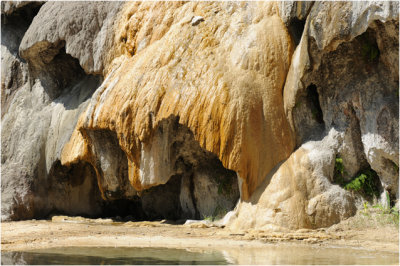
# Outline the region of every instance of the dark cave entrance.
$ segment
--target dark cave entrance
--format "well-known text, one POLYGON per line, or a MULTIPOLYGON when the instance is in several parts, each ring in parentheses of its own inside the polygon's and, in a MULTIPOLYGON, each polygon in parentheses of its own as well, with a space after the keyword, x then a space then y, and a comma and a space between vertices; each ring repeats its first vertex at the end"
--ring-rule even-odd
POLYGON ((295 17, 289 23, 288 27, 289 33, 291 36, 296 46, 299 44, 304 30, 306 19, 300 20, 299 19, 295 17))
MULTIPOLYGON (((169 178, 168 182, 163 185, 153 187, 141 193, 143 208, 149 218, 154 219, 170 219, 174 220, 187 219, 203 219, 207 218, 214 219, 222 218, 226 213, 234 208, 240 196, 237 177, 234 171, 224 168, 218 157, 214 154, 203 149, 195 139, 193 133, 185 126, 179 124, 179 117, 175 116, 170 116, 169 118, 162 120, 154 131, 150 141, 151 145, 145 145, 142 155, 144 157, 156 154, 153 159, 160 165, 157 166, 161 169, 168 169, 166 173, 169 178), (159 150, 160 146, 167 148, 159 150)), ((147 178, 152 176, 144 173, 142 178, 147 178)), ((164 175, 164 170, 158 174, 164 175)))
MULTIPOLYGON (((33 19, 37 14, 44 3, 36 1, 32 1, 32 2, 27 3, 10 14, 4 14, 2 10, 2 16, 1 14, 2 23, 2 27, 3 25, 4 24, 12 24, 16 23, 20 25, 22 25, 27 29, 31 23, 33 19)), ((2 8, 3 10, 3 2, 2 4, 2 8)))
MULTIPOLYGON (((44 50, 38 53, 40 60, 36 63, 32 63, 29 65, 32 76, 39 79, 42 86, 51 100, 54 101, 59 101, 60 96, 68 96, 74 88, 74 87, 80 83, 86 83, 81 85, 79 90, 92 91, 88 96, 89 97, 101 83, 103 79, 101 75, 87 74, 80 65, 79 60, 66 53, 65 44, 65 40, 54 44, 51 44, 44 50)), ((83 101, 82 99, 79 103, 83 101)))
MULTIPOLYGON (((92 189, 92 198, 86 198, 86 202, 95 212, 80 213, 79 215, 94 218, 112 218, 117 221, 123 221, 166 220, 182 222, 188 219, 217 219, 221 218, 235 207, 240 197, 237 176, 234 171, 224 168, 217 156, 201 148, 199 144, 194 138, 193 133, 186 127, 180 124, 178 117, 171 116, 170 118, 164 119, 154 131, 149 144, 143 148, 146 159, 154 161, 157 165, 149 172, 144 171, 142 178, 152 177, 154 172, 156 176, 163 175, 164 183, 139 192, 135 191, 129 182, 126 156, 119 145, 116 133, 109 130, 92 130, 85 132, 91 139, 92 147, 97 157, 95 166, 100 174, 100 181, 97 180, 96 172, 92 166, 85 163, 91 170, 82 175, 82 166, 70 166, 75 168, 70 168, 56 164, 52 173, 54 183, 60 185, 64 179, 63 188, 54 191, 54 195, 62 193, 73 184, 77 184, 76 179, 91 180, 90 189, 87 181, 85 187, 74 188, 84 194, 92 189), (104 193, 102 198, 97 185, 101 186, 104 193), (164 150, 158 150, 160 146, 166 147, 164 150), (70 176, 74 173, 75 177, 70 176)), ((70 208, 54 208, 52 214, 78 215, 70 208)), ((66 194, 62 202, 75 201, 70 198, 71 194, 66 194)))
POLYGON ((293 117, 295 126, 297 131, 296 140, 297 146, 306 141, 311 140, 317 140, 321 139, 321 135, 325 129, 324 114, 321 107, 320 98, 321 98, 318 91, 318 87, 311 82, 299 96, 293 109, 293 117))
POLYGON ((307 99, 309 103, 311 111, 313 118, 318 122, 316 123, 323 124, 324 122, 323 117, 323 113, 321 107, 319 99, 319 96, 316 85, 312 84, 307 87, 307 99))

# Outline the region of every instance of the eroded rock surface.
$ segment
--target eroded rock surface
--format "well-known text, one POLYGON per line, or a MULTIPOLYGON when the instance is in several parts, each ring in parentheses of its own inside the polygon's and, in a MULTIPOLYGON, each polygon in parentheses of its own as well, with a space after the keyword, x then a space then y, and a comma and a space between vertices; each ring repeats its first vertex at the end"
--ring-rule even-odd
POLYGON ((235 229, 246 229, 257 228, 263 230, 281 230, 285 228, 295 229, 300 228, 308 228, 327 227, 355 214, 356 210, 355 201, 350 192, 346 191, 338 185, 332 184, 335 161, 335 155, 343 142, 343 134, 332 129, 322 141, 309 141, 296 150, 286 161, 276 167, 264 181, 248 201, 241 202, 236 211, 237 218, 230 221, 229 226, 235 229))
MULTIPOLYGON (((142 24, 132 24, 137 20, 136 11, 147 10, 155 5, 154 3, 132 3, 124 7, 126 14, 122 16, 125 25, 119 39, 122 47, 133 46, 134 56, 127 52, 119 59, 120 63, 108 77, 109 79, 96 94, 96 99, 81 118, 76 130, 101 128, 112 130, 117 133, 122 150, 126 153, 130 170, 129 177, 135 189, 139 190, 165 182, 155 180, 151 183, 143 182, 141 160, 141 151, 160 122, 171 115, 179 117, 179 123, 189 128, 201 147, 217 155, 226 168, 236 171, 243 181, 241 186, 242 198, 248 198, 275 165, 289 156, 294 146, 293 136, 283 110, 282 91, 292 52, 290 37, 277 13, 277 9, 274 3, 187 3, 175 9, 168 3, 163 3, 152 11, 141 15, 142 24), (158 40, 151 43, 157 27, 151 31, 148 26, 156 11, 160 21, 163 17, 169 21, 168 34, 158 36, 158 40), (191 24, 192 18, 201 14, 205 21, 195 26, 191 24), (140 49, 134 45, 146 41, 147 46, 140 49)), ((64 150, 63 163, 68 163, 88 156, 82 146, 87 144, 86 136, 76 132, 64 150)))
POLYGON ((54 54, 49 63, 49 67, 41 70, 44 75, 40 76, 32 75, 30 64, 20 57, 18 51, 22 38, 32 25, 31 21, 37 19, 36 13, 44 7, 36 3, 32 3, 15 7, 15 11, 2 14, 2 71, 6 71, 2 77, 2 165, 1 169, 2 179, 2 219, 27 219, 47 215, 52 211, 64 211, 75 214, 98 215, 100 210, 98 206, 99 194, 96 184, 93 170, 83 162, 66 167, 60 165, 60 153, 65 143, 70 137, 80 113, 84 110, 90 97, 100 81, 100 77, 85 74, 75 59, 61 50, 54 54), (46 82, 46 76, 53 76, 57 82, 50 83, 46 82))
POLYGON ((398 199, 398 85, 398 43, 399 20, 397 2, 88 2, 2 3, 2 219, 21 219, 46 216, 52 213, 93 216, 122 215, 137 219, 186 219, 219 218, 229 211, 222 223, 236 229, 285 229, 327 227, 353 215, 362 200, 372 200, 344 189, 335 179, 336 161, 339 157, 344 167, 343 180, 347 183, 366 168, 377 172, 381 201, 388 192, 393 205, 398 199))
MULTIPOLYGON (((301 39, 293 55, 284 90, 284 106, 292 128, 295 132, 298 149, 285 162, 270 173, 270 180, 266 179, 264 186, 260 186, 258 193, 254 193, 248 202, 242 202, 235 213, 236 219, 231 220, 231 226, 235 228, 270 228, 279 230, 279 226, 291 228, 312 228, 329 226, 354 214, 359 202, 354 195, 335 184, 335 158, 340 158, 343 163, 345 180, 349 181, 360 173, 370 167, 377 172, 381 185, 381 201, 386 201, 386 190, 393 200, 392 205, 398 202, 398 90, 399 83, 398 74, 398 2, 314 2, 307 17, 301 39), (247 219, 259 215, 265 215, 262 219, 247 219)), ((289 12, 281 6, 284 21, 303 17, 304 7, 298 4, 289 6, 296 12, 289 12)))
POLYGON ((378 173, 385 189, 398 198, 398 172, 397 167, 399 158, 398 149, 398 60, 398 3, 390 2, 323 2, 314 4, 310 12, 301 42, 295 51, 285 87, 285 109, 297 136, 298 145, 309 139, 318 139, 317 129, 322 127, 319 135, 323 136, 332 127, 345 133, 344 143, 339 152, 349 175, 353 175, 368 164, 378 173), (318 121, 318 111, 307 96, 310 86, 317 90, 317 98, 313 102, 320 106, 324 121, 318 121))

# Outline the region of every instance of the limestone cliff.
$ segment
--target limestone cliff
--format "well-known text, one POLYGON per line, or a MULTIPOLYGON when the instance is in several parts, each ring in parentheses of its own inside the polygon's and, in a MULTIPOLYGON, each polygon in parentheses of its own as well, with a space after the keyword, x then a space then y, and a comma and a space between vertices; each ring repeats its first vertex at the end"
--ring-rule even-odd
POLYGON ((2 2, 2 219, 20 219, 46 216, 52 213, 92 215, 128 215, 137 219, 220 217, 237 206, 225 219, 232 228, 311 228, 329 226, 354 214, 361 199, 372 200, 365 195, 345 190, 337 179, 337 158, 343 163, 343 182, 349 182, 359 173, 367 169, 376 171, 376 184, 382 200, 389 194, 394 203, 398 198, 398 2, 108 2, 2 2))

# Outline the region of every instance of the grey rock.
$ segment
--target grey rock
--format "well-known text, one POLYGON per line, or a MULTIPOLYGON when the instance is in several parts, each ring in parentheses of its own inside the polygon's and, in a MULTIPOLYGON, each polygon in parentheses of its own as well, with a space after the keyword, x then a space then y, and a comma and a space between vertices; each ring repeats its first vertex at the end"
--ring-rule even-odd
MULTIPOLYGON (((44 29, 50 30, 55 24, 38 25, 36 21, 49 19, 49 21, 57 20, 57 15, 51 13, 44 17, 49 7, 45 8, 41 15, 35 16, 40 6, 29 4, 16 7, 11 11, 6 11, 6 20, 2 21, 2 41, 1 45, 2 55, 2 165, 1 169, 2 179, 1 193, 2 207, 2 220, 15 219, 26 219, 47 216, 51 211, 72 214, 99 215, 103 202, 100 196, 93 167, 88 164, 81 163, 69 166, 61 166, 60 161, 61 150, 70 137, 80 114, 86 107, 89 99, 101 81, 99 76, 86 75, 76 59, 67 54, 59 43, 42 46, 43 42, 37 34, 43 36, 52 35, 44 29), (24 35, 34 47, 38 45, 43 48, 40 60, 34 57, 27 57, 29 65, 17 54, 24 35), (33 34, 31 28, 38 26, 33 34), (39 38, 35 41, 32 34, 39 38), (35 70, 39 64, 43 67, 35 70)), ((54 11, 67 3, 49 3, 50 9, 54 11)), ((85 37, 95 39, 87 32, 85 37)), ((84 3, 77 4, 84 10, 84 3)), ((90 31, 93 35, 101 36, 94 31, 90 31)), ((96 21, 101 20, 102 16, 96 17, 96 21)), ((80 22, 67 20, 70 23, 80 22)), ((64 13, 64 19, 69 15, 64 13)), ((72 20, 75 16, 69 14, 72 20)), ((66 4, 73 10, 73 6, 66 4)))
POLYGON ((311 8, 314 3, 314 1, 281 1, 278 6, 279 8, 279 14, 284 23, 288 26, 290 22, 296 19, 299 20, 305 20, 307 17, 311 8))
POLYGON ((99 183, 101 190, 103 193, 103 198, 112 200, 132 197, 136 195, 136 192, 129 182, 128 175, 128 162, 126 156, 119 146, 117 137, 115 132, 107 130, 87 130, 86 132, 92 143, 92 153, 96 157, 94 165, 100 178, 99 183))
POLYGON ((399 159, 398 146, 398 88, 399 84, 398 67, 398 34, 399 29, 398 14, 398 2, 315 2, 307 19, 301 41, 295 51, 284 89, 285 99, 285 108, 297 136, 297 142, 299 146, 307 140, 320 140, 332 127, 344 134, 343 141, 336 155, 342 157, 347 174, 347 180, 351 179, 357 172, 370 166, 378 173, 383 187, 398 199, 398 172, 397 167, 399 159), (314 87, 317 93, 313 100, 309 96, 309 90, 314 87), (320 112, 314 107, 319 105, 322 118, 319 122, 315 114, 320 112))
POLYGON ((385 22, 392 20, 398 20, 399 14, 399 3, 395 1, 356 1, 330 2, 326 1, 324 2, 316 2, 313 6, 310 12, 310 23, 308 29, 309 35, 315 39, 317 46, 320 50, 333 50, 341 43, 345 41, 349 41, 365 32, 370 25, 376 21, 385 22))
POLYGON ((1 73, 1 115, 3 116, 7 110, 16 90, 24 85, 28 80, 28 65, 19 56, 18 51, 20 42, 23 37, 33 18, 39 10, 41 3, 35 2, 6 2, 4 1, 0 3, 4 9, 4 14, 2 11, 1 30, 1 60, 2 64, 1 73))
POLYGON ((179 124, 177 116, 161 121, 149 144, 142 146, 140 175, 143 184, 153 185, 154 187, 144 191, 141 196, 144 210, 149 217, 159 217, 181 219, 198 219, 211 216, 220 218, 234 207, 239 197, 239 192, 236 174, 232 171, 225 169, 215 155, 201 148, 189 129, 179 124))
POLYGON ((101 74, 104 66, 108 52, 111 48, 113 43, 113 28, 114 18, 118 12, 123 2, 98 2, 94 3, 86 2, 48 2, 43 5, 38 14, 32 22, 21 43, 20 50, 21 56, 27 60, 36 68, 42 68, 58 54, 58 50, 65 45, 65 51, 73 57, 78 59, 80 64, 87 74, 101 74))
POLYGON ((29 8, 32 8, 32 6, 40 6, 45 2, 43 1, 2 1, 1 4, 1 14, 4 15, 10 15, 15 12, 19 10, 24 9, 28 6, 30 5, 31 7, 29 8))

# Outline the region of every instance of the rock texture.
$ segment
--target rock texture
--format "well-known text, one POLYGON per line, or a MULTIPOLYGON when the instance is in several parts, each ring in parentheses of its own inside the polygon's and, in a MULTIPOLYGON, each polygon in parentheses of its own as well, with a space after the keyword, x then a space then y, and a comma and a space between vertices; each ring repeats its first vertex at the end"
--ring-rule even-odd
POLYGON ((79 133, 88 129, 107 129, 117 132, 121 149, 127 154, 129 169, 129 179, 137 191, 165 182, 170 177, 157 176, 158 180, 145 180, 142 165, 141 151, 160 122, 172 115, 179 117, 179 123, 190 128, 201 147, 217 155, 225 167, 236 171, 243 180, 242 189, 242 198, 247 198, 275 165, 289 155, 294 146, 293 138, 282 107, 282 90, 292 51, 290 39, 272 3, 259 3, 255 5, 224 3, 188 3, 175 10, 164 7, 176 4, 161 3, 151 12, 141 13, 153 7, 154 3, 134 4, 126 6, 126 32, 120 33, 121 46, 128 46, 133 51, 139 51, 132 57, 125 55, 120 64, 110 75, 79 122, 76 133, 63 151, 63 163, 69 163, 89 156, 82 146, 87 145, 89 140, 86 135, 79 133), (150 31, 148 23, 156 15, 160 19, 170 21, 167 35, 162 35, 157 27, 150 31), (205 21, 192 27, 191 19, 200 13, 205 21), (139 16, 143 22, 138 25, 130 21, 137 21, 139 16), (146 48, 141 48, 143 42, 149 43, 146 48), (150 40, 161 38, 153 43, 150 40), (265 30, 271 29, 267 35, 265 30), (264 153, 268 150, 274 152, 264 153))
MULTIPOLYGON (((41 75, 33 74, 32 64, 21 58, 19 53, 20 43, 36 20, 41 18, 40 14, 44 6, 35 2, 24 5, 17 5, 2 14, 2 80, 2 165, 1 169, 2 181, 1 187, 2 193, 2 219, 23 219, 43 216, 52 211, 65 211, 72 214, 98 215, 100 211, 98 204, 100 198, 94 177, 94 171, 89 165, 82 162, 67 167, 60 164, 60 153, 65 143, 70 137, 80 113, 84 110, 90 97, 100 81, 100 77, 85 74, 78 62, 63 50, 53 51, 52 57, 48 57, 49 63, 40 70, 41 75), (47 82, 49 75, 53 77, 53 82, 47 82)), ((47 54, 45 48, 41 54, 47 54)))
POLYGON ((305 228, 327 227, 355 214, 355 201, 350 192, 344 190, 338 185, 332 184, 335 161, 335 154, 341 144, 343 135, 333 129, 322 141, 311 141, 304 144, 299 148, 284 162, 276 166, 248 201, 241 202, 236 211, 236 216, 229 222, 229 226, 234 229, 246 229, 257 228, 263 230, 277 230, 305 228))
MULTIPOLYGON (((247 202, 242 202, 235 213, 237 219, 231 219, 229 224, 234 228, 257 228, 277 230, 281 227, 292 228, 304 228, 327 227, 354 214, 358 203, 354 196, 334 183, 334 169, 336 156, 342 158, 347 181, 359 172, 370 167, 378 173, 384 191, 388 191, 392 199, 398 199, 398 166, 399 162, 398 143, 398 89, 399 85, 398 70, 398 33, 399 29, 398 12, 398 2, 315 2, 310 9, 300 41, 293 55, 284 90, 284 99, 285 111, 295 134, 298 148, 286 161, 270 173, 270 177, 247 202), (251 220, 247 217, 258 217, 251 220)), ((284 21, 304 18, 304 6, 297 4, 288 9, 286 4, 281 5, 281 15, 284 21)))
MULTIPOLYGON (((53 2, 47 2, 41 9, 39 14, 32 22, 21 42, 20 47, 21 56, 29 61, 31 66, 35 68, 48 68, 48 63, 53 60, 54 56, 58 54, 60 48, 65 47, 66 53, 79 60, 80 64, 87 74, 100 74, 104 71, 104 66, 107 60, 108 53, 113 45, 113 26, 116 16, 120 9, 122 2, 99 2, 95 4, 89 4, 86 2, 65 2, 61 3, 53 2)), ((56 73, 56 80, 60 74, 56 73)))
POLYGON ((313 4, 302 39, 293 56, 293 61, 285 86, 285 109, 292 126, 298 135, 297 142, 301 143, 308 138, 320 123, 326 131, 333 127, 345 133, 344 142, 339 152, 349 173, 354 174, 367 163, 380 175, 383 186, 398 198, 398 172, 392 164, 398 165, 399 158, 398 147, 398 25, 398 3, 390 2, 355 2, 327 3, 323 2, 313 4), (320 107, 323 114, 323 122, 305 117, 304 110, 308 109, 313 112, 312 104, 307 103, 307 89, 314 85, 318 93, 320 107))
POLYGON ((229 212, 221 222, 235 229, 253 228, 270 229, 327 227, 353 215, 363 198, 342 188, 335 180, 335 161, 339 156, 343 160, 344 180, 349 181, 361 171, 372 168, 378 174, 382 196, 388 191, 393 205, 398 199, 398 91, 399 82, 398 55, 399 8, 397 2, 283 2, 2 2, 2 169, 2 219, 21 219, 45 216, 55 212, 96 216, 122 215, 140 219, 198 219, 209 217, 219 218, 229 212))

